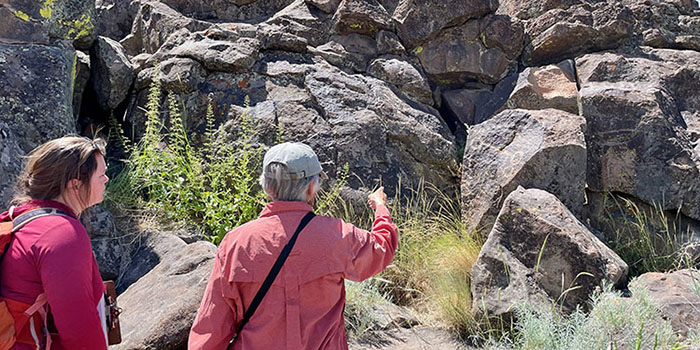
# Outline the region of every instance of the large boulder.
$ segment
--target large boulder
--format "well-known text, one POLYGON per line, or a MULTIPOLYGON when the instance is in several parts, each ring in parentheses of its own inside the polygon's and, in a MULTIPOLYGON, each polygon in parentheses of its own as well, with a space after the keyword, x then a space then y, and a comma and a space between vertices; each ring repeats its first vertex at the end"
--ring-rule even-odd
POLYGON ((0 23, 0 42, 31 43, 48 44, 50 39, 69 40, 78 48, 83 49, 89 48, 95 36, 95 1, 69 0, 31 1, 5 0, 0 5, 0 18, 4 18, 0 23))
POLYGON ((377 78, 393 84, 404 94, 412 100, 429 105, 433 104, 432 92, 425 76, 420 67, 401 57, 389 56, 378 58, 372 61, 369 66, 368 71, 371 75, 377 78))
POLYGON ((514 109, 518 108, 525 109, 540 109, 551 108, 563 110, 574 114, 578 114, 578 91, 575 73, 574 61, 570 60, 566 60, 556 65, 550 65, 542 67, 529 67, 519 74, 517 83, 506 104, 509 108, 514 109))
POLYGON ((440 30, 462 23, 469 19, 479 18, 496 10, 499 2, 492 0, 463 1, 453 0, 399 0, 392 17, 395 23, 398 34, 407 48, 412 49, 421 43, 437 36, 440 30))
POLYGON ((183 35, 182 30, 186 33, 200 31, 210 28, 211 24, 206 22, 193 19, 186 17, 163 3, 154 1, 143 2, 135 16, 130 34, 123 38, 120 42, 126 49, 131 57, 143 52, 148 53, 155 53, 162 46, 163 46, 171 35, 176 34, 183 35))
MULTIPOLYGON (((153 234, 155 240, 167 243, 169 250, 158 255, 151 253, 149 257, 157 259, 153 268, 133 283, 118 297, 119 307, 123 310, 120 319, 123 343, 112 347, 118 350, 155 349, 185 349, 189 332, 197 312, 213 266, 216 248, 212 243, 202 241, 188 244, 174 236, 158 237, 166 234, 153 234)), ((139 266, 143 263, 134 257, 133 262, 139 266)))
POLYGON ((504 106, 515 86, 518 79, 518 75, 514 73, 501 80, 496 86, 480 86, 471 88, 450 90, 444 91, 442 95, 443 106, 445 106, 443 116, 453 119, 468 125, 473 125, 481 123, 487 120, 499 112, 503 110, 504 106))
POLYGON ((21 169, 22 157, 37 146, 51 139, 77 132, 72 109, 73 83, 73 69, 76 56, 75 50, 71 47, 39 45, 17 45, 0 43, 0 79, 3 83, 2 94, 0 98, 0 171, 3 175, 0 179, 0 203, 4 208, 12 197, 12 185, 21 169))
POLYGON ((542 190, 519 188, 507 196, 495 224, 471 271, 471 290, 473 298, 473 311, 477 316, 510 317, 515 307, 524 303, 551 306, 553 302, 565 311, 572 311, 579 305, 585 306, 592 292, 606 280, 615 284, 624 280, 628 268, 625 262, 596 237, 553 195, 542 190))
POLYGON ((685 80, 700 73, 700 52, 646 49, 638 54, 590 54, 577 59, 577 69, 580 80, 580 112, 587 120, 588 171, 587 178, 588 188, 599 193, 604 191, 626 193, 665 210, 676 209, 696 220, 700 220, 700 158, 694 147, 692 135, 685 120, 697 120, 700 110, 698 104, 700 86, 697 80, 685 80))
POLYGON ((580 116, 552 109, 534 111, 524 110, 505 110, 487 121, 472 127, 466 144, 462 168, 462 210, 464 221, 469 231, 477 231, 485 235, 490 231, 501 208, 504 199, 519 186, 547 190, 555 195, 576 215, 581 217, 585 196, 586 144, 584 140, 585 120, 580 116))
POLYGON ((354 33, 347 35, 333 35, 327 43, 311 49, 310 52, 321 56, 328 62, 336 66, 349 73, 364 73, 367 69, 368 64, 372 58, 376 57, 377 53, 377 42, 371 37, 364 35, 354 33))
POLYGON ((524 49, 523 60, 526 65, 538 65, 556 62, 585 52, 598 51, 619 46, 623 40, 629 38, 632 32, 635 21, 630 10, 617 2, 601 2, 591 4, 585 3, 563 10, 556 9, 548 11, 526 25, 526 33, 533 39, 524 49))
POLYGON ((334 16, 334 31, 339 34, 346 34, 355 33, 369 35, 373 37, 381 30, 390 29, 391 20, 389 15, 381 4, 376 0, 342 0, 334 16))
POLYGON ((434 81, 444 85, 463 83, 471 79, 477 79, 488 84, 495 84, 516 68, 516 62, 523 45, 523 36, 522 27, 515 23, 511 23, 507 17, 501 16, 489 16, 479 20, 470 20, 463 24, 443 30, 439 36, 412 50, 420 61, 427 75, 434 81))
POLYGON ((122 39, 131 32, 134 17, 138 11, 141 4, 139 0, 95 0, 96 10, 96 27, 97 35, 105 36, 118 41, 122 39))
POLYGON ((209 71, 237 72, 248 71, 251 69, 257 58, 260 44, 258 40, 253 38, 240 38, 234 41, 224 40, 214 40, 204 37, 193 40, 189 40, 170 51, 170 54, 177 57, 190 58, 201 63, 209 71))
POLYGON ((328 41, 329 34, 332 22, 330 16, 317 10, 302 0, 297 0, 277 13, 269 19, 257 26, 256 31, 264 49, 273 50, 281 50, 295 52, 307 52, 307 46, 317 47, 328 41))
POLYGON ((118 42, 106 37, 98 37, 93 48, 92 60, 91 64, 93 85, 100 105, 104 110, 113 110, 126 98, 129 92, 135 76, 133 67, 126 54, 124 49, 118 42))
POLYGON ((298 0, 159 0, 188 17, 204 20, 213 20, 217 22, 260 22, 272 16, 293 2, 298 0))
POLYGON ((662 314, 664 318, 670 321, 675 332, 687 336, 689 331, 695 331, 700 323, 700 294, 698 291, 700 287, 700 271, 692 269, 685 269, 669 273, 664 273, 654 272, 646 273, 640 276, 632 282, 630 288, 633 292, 637 289, 644 288, 648 294, 650 300, 662 314))
POLYGON ((601 1, 573 0, 543 1, 505 0, 500 3, 498 13, 505 14, 521 20, 525 23, 525 32, 530 39, 523 56, 523 60, 526 65, 539 65, 558 62, 565 58, 572 58, 580 54, 614 48, 630 43, 647 45, 659 48, 672 48, 696 50, 700 45, 700 18, 695 12, 698 5, 693 1, 672 1, 652 0, 640 2, 635 0, 601 1))

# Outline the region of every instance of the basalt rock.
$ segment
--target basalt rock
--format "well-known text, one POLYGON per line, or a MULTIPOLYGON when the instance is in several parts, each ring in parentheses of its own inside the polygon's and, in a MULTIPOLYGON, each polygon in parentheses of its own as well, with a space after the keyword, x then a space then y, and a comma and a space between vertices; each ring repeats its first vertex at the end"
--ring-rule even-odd
POLYGON ((528 67, 520 74, 515 88, 509 98, 507 104, 508 108, 537 109, 553 108, 569 112, 569 113, 578 114, 578 91, 573 60, 566 60, 557 65, 550 65, 542 67, 528 67))
POLYGON ((614 284, 624 281, 628 268, 626 263, 594 235, 553 195, 544 190, 519 188, 507 195, 494 226, 471 271, 472 282, 473 312, 479 317, 510 317, 515 307, 523 303, 549 305, 555 301, 565 311, 573 311, 577 305, 585 305, 593 291, 605 280, 614 284), (564 295, 562 288, 568 290, 564 295))
POLYGON ((666 210, 677 209, 694 220, 700 219, 700 159, 694 149, 693 130, 687 129, 699 117, 697 81, 685 79, 699 75, 700 52, 646 49, 636 54, 588 54, 576 61, 581 84, 580 99, 581 113, 587 120, 588 169, 587 182, 590 189, 598 192, 607 191, 628 194, 666 210))
POLYGON ((490 231, 496 219, 504 199, 519 186, 546 190, 557 196, 576 216, 581 217, 585 196, 586 145, 584 138, 585 120, 580 116, 553 109, 535 111, 521 110, 505 110, 487 121, 471 128, 465 151, 462 167, 462 207, 463 217, 468 230, 480 232, 484 235, 490 231))
POLYGON ((510 23, 505 17, 487 17, 482 20, 471 20, 463 24, 443 30, 439 36, 414 49, 413 53, 418 57, 428 77, 436 83, 444 85, 461 85, 469 80, 477 79, 487 84, 495 84, 516 68, 516 61, 523 44, 522 28, 515 23, 510 23), (499 31, 496 27, 508 27, 507 32, 499 31))
POLYGON ((0 204, 6 206, 12 197, 12 186, 21 168, 21 157, 37 146, 51 139, 77 132, 72 108, 73 86, 73 67, 76 54, 72 47, 39 45, 32 44, 24 45, 4 44, 0 43, 0 79, 3 83, 3 92, 0 99, 0 171, 3 175, 0 181, 0 204))
POLYGON ((103 37, 99 37, 96 42, 93 52, 93 59, 91 63, 93 85, 97 94, 98 102, 104 110, 111 110, 117 107, 127 96, 134 79, 134 75, 133 68, 122 46, 117 42, 109 38, 103 37))
POLYGON ((397 33, 406 47, 412 49, 423 42, 438 36, 440 30, 463 23, 470 19, 479 18, 496 10, 498 2, 491 0, 480 0, 467 2, 454 0, 400 0, 391 17, 396 24, 397 33))

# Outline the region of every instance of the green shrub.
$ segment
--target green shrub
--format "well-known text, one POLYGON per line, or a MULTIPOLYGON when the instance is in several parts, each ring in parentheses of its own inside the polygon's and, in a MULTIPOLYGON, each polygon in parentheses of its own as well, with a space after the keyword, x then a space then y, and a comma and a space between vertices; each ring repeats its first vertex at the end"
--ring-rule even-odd
MULTIPOLYGON (((233 144, 218 143, 215 139, 214 117, 211 102, 208 106, 206 115, 207 127, 202 147, 195 149, 188 139, 182 113, 183 109, 173 94, 167 95, 169 123, 169 129, 165 127, 161 105, 162 90, 159 79, 155 79, 150 88, 146 112, 146 130, 142 139, 135 145, 129 148, 130 154, 122 170, 108 184, 108 200, 128 208, 146 208, 156 211, 169 221, 184 222, 197 228, 213 242, 218 244, 227 232, 239 225, 257 217, 265 201, 265 197, 257 182, 257 167, 261 162, 262 150, 252 146, 247 142, 252 133, 248 114, 244 112, 240 142, 233 144)), ((246 112, 249 103, 246 98, 246 112)), ((116 129, 113 134, 120 135, 116 129)))
POLYGON ((510 349, 592 350, 625 349, 679 349, 683 348, 674 334, 668 321, 664 320, 651 302, 644 288, 634 288, 632 298, 622 298, 619 292, 613 291, 611 286, 605 285, 602 290, 593 294, 591 298, 591 310, 588 315, 580 309, 568 316, 559 314, 556 307, 538 308, 531 305, 520 305, 516 310, 516 318, 512 341, 489 342, 489 348, 510 349))

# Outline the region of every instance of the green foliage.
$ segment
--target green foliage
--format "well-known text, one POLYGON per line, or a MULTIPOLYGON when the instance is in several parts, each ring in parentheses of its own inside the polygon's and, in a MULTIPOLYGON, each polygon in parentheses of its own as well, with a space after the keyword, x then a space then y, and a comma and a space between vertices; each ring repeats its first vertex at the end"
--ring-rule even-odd
POLYGON ((697 266, 700 262, 700 257, 690 249, 686 250, 681 246, 690 236, 688 229, 684 230, 680 210, 674 214, 663 210, 661 205, 656 204, 648 208, 621 196, 607 194, 603 205, 605 209, 604 218, 606 224, 609 228, 608 236, 608 244, 630 267, 629 275, 635 277, 647 272, 662 272, 676 270, 680 268, 697 266))
POLYGON ((165 128, 161 108, 161 87, 159 79, 155 79, 150 88, 146 112, 146 131, 140 142, 130 149, 130 155, 123 170, 108 184, 108 198, 129 208, 149 208, 161 214, 168 221, 183 222, 199 228, 204 235, 218 244, 229 230, 256 217, 264 204, 265 197, 257 183, 256 167, 261 161, 261 150, 247 144, 252 131, 247 110, 248 102, 246 98, 246 112, 242 117, 243 127, 236 144, 220 143, 215 140, 214 115, 210 102, 206 114, 207 130, 204 136, 203 147, 196 151, 188 139, 182 113, 183 109, 173 94, 167 95, 169 123, 169 129, 165 128))
POLYGON ((510 341, 491 341, 488 348, 511 349, 593 350, 622 349, 671 349, 682 348, 672 330, 669 322, 663 319, 651 302, 645 290, 641 288, 635 290, 631 298, 622 298, 619 292, 613 291, 611 285, 605 285, 601 291, 594 293, 591 300, 591 311, 588 315, 580 309, 567 316, 558 313, 555 308, 540 308, 530 305, 522 304, 516 310, 517 316, 514 328, 514 339, 510 341))

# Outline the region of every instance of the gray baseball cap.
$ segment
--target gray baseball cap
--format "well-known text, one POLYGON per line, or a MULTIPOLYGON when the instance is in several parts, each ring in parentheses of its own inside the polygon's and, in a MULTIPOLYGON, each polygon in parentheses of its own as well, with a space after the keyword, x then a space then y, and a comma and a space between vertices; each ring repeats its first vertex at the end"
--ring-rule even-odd
POLYGON ((323 171, 317 156, 309 146, 303 143, 288 142, 276 145, 269 149, 266 153, 263 160, 263 171, 265 171, 270 163, 281 163, 287 167, 287 171, 286 178, 294 180, 305 178, 319 174, 321 178, 327 179, 327 175, 323 171))

